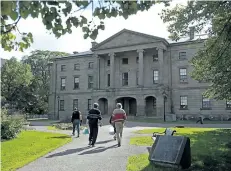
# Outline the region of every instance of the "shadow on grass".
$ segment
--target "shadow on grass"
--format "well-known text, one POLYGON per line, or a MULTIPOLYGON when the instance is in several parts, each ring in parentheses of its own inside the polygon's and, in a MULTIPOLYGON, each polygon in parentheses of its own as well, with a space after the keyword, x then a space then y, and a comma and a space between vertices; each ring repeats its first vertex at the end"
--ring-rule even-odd
MULTIPOLYGON (((184 136, 186 136, 190 137, 191 143, 192 164, 190 168, 189 169, 185 169, 185 171, 230 171, 231 169, 231 129, 219 129, 217 130, 209 131, 191 134, 189 135, 184 134, 184 136)), ((142 171, 176 171, 176 169, 155 167, 150 164, 148 166, 141 170, 142 171)))
POLYGON ((49 139, 54 139, 52 138, 56 139, 60 139, 71 138, 71 136, 65 135, 63 136, 59 136, 49 137, 49 139))
POLYGON ((90 148, 91 147, 85 147, 81 148, 69 149, 58 153, 52 154, 46 157, 46 158, 50 158, 59 156, 63 156, 71 154, 77 153, 90 148))

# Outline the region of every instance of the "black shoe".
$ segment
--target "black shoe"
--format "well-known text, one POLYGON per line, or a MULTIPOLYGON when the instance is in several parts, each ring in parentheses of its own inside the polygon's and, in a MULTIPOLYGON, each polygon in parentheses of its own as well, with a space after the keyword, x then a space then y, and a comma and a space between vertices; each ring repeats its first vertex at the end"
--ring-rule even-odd
POLYGON ((122 146, 120 145, 122 144, 118 143, 118 147, 122 146))
POLYGON ((91 147, 95 147, 95 145, 93 144, 91 144, 91 147))
POLYGON ((90 146, 91 145, 91 141, 90 140, 88 145, 90 146))

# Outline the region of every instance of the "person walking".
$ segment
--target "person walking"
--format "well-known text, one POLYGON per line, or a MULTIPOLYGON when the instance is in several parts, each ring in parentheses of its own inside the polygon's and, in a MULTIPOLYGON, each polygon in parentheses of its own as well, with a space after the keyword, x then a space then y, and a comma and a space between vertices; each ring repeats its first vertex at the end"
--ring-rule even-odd
POLYGON ((115 123, 112 123, 112 117, 111 115, 109 122, 113 127, 114 129, 114 137, 113 137, 115 141, 116 139, 116 132, 115 123))
POLYGON ((112 123, 114 123, 115 124, 116 134, 117 139, 118 143, 118 147, 122 146, 121 145, 121 141, 123 130, 124 124, 127 118, 126 116, 126 112, 122 109, 122 105, 121 103, 117 103, 116 105, 116 109, 113 111, 112 118, 112 123))
MULTIPOLYGON (((101 120, 102 120, 101 111, 97 108, 99 107, 98 103, 94 103, 93 105, 93 109, 90 109, 87 116, 88 122, 90 128, 89 139, 89 144, 87 144, 93 147, 95 146, 95 143, 97 139, 98 133, 98 123, 99 125, 98 121, 101 120)), ((102 126, 101 123, 100 126, 102 126)))
POLYGON ((203 119, 204 119, 202 115, 200 115, 198 121, 197 119, 196 123, 200 122, 200 124, 203 124, 203 119))
POLYGON ((77 137, 79 137, 80 133, 80 126, 82 122, 82 116, 80 111, 76 108, 75 107, 73 114, 72 112, 72 117, 71 121, 73 125, 73 131, 72 135, 75 136, 75 131, 77 127, 77 137))

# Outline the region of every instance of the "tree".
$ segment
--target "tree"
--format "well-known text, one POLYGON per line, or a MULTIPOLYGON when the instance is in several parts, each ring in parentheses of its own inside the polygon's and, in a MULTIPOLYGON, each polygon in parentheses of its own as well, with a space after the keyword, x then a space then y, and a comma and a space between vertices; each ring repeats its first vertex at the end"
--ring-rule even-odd
POLYGON ((22 58, 22 62, 26 64, 30 65, 33 76, 33 80, 32 78, 31 83, 28 88, 29 89, 24 89, 26 94, 31 100, 30 105, 27 112, 31 113, 44 114, 48 109, 49 84, 50 78, 50 77, 48 69, 48 65, 52 58, 68 55, 68 53, 51 51, 47 51, 35 50, 34 52, 33 50, 29 56, 25 56, 22 58))
POLYGON ((205 42, 204 48, 200 50, 194 57, 191 62, 191 63, 194 68, 191 74, 194 79, 199 81, 203 81, 211 83, 211 85, 205 93, 206 96, 221 100, 231 100, 231 32, 231 1, 189 1, 186 6, 181 6, 179 5, 172 9, 163 9, 161 16, 164 22, 170 23, 167 30, 171 33, 171 39, 178 41, 179 37, 187 35, 190 26, 195 26, 195 30, 197 33, 204 32, 208 34, 208 38, 205 42))
POLYGON ((32 33, 21 33, 17 25, 23 17, 23 19, 26 19, 29 17, 35 18, 39 18, 46 28, 48 30, 58 38, 63 35, 67 34, 67 33, 71 34, 73 27, 77 28, 81 27, 84 34, 85 39, 89 37, 94 40, 95 40, 98 34, 99 30, 104 30, 105 28, 103 21, 107 18, 122 16, 126 19, 131 15, 135 14, 139 11, 142 11, 150 9, 150 7, 156 3, 163 3, 168 6, 168 2, 154 1, 106 1, 101 0, 97 1, 75 1, 71 2, 67 1, 17 1, 1 1, 1 35, 2 43, 1 41, 2 48, 7 51, 11 51, 13 49, 18 49, 22 51, 30 46, 33 41, 33 37, 32 33), (77 13, 85 10, 86 9, 91 9, 92 13, 92 17, 90 21, 80 13, 77 13), (21 34, 21 41, 16 35, 17 32, 21 34), (96 17, 98 20, 96 21, 96 17))
MULTIPOLYGON (((6 61, 6 62, 1 69, 1 94, 10 105, 14 104, 17 106, 15 107, 23 106, 23 105, 18 105, 21 104, 23 102, 27 103, 27 100, 23 100, 25 99, 21 98, 26 96, 22 96, 21 91, 29 86, 33 77, 30 67, 28 64, 23 64, 20 62, 15 59, 17 58, 11 58, 11 59, 6 61)), ((24 107, 20 108, 21 109, 24 107)), ((24 105, 25 106, 26 106, 25 104, 24 105)))

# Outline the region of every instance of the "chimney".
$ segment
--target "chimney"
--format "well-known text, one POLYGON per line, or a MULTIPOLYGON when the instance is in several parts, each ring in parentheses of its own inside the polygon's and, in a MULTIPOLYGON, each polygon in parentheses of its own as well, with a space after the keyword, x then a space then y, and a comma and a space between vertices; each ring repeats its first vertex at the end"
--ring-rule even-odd
POLYGON ((189 34, 190 40, 193 40, 194 38, 195 31, 195 27, 193 26, 188 28, 190 29, 189 34))
POLYGON ((98 43, 94 41, 92 43, 91 41, 92 47, 93 49, 98 43))
POLYGON ((75 54, 78 54, 78 52, 76 51, 72 52, 75 54))

